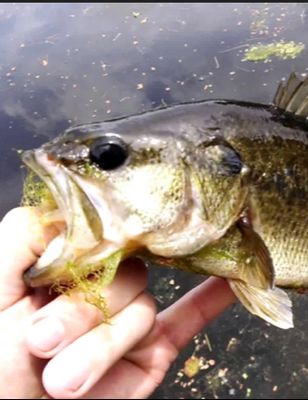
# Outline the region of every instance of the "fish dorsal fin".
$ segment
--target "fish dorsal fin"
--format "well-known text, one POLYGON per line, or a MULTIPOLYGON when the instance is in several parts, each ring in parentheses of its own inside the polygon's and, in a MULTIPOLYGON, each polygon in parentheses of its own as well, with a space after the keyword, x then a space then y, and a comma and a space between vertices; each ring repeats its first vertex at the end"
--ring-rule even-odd
POLYGON ((280 83, 277 90, 273 101, 274 105, 283 110, 294 114, 295 115, 308 118, 308 76, 303 80, 297 77, 293 71, 287 80, 286 84, 280 83))

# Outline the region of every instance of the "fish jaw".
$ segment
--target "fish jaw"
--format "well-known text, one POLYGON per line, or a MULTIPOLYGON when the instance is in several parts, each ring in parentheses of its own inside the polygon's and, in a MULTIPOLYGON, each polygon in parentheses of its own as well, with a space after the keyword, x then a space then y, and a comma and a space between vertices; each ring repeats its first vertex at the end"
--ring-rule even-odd
MULTIPOLYGON (((60 213, 65 223, 65 229, 56 238, 51 241, 38 261, 29 269, 25 272, 24 279, 28 285, 34 287, 48 285, 56 281, 62 281, 71 279, 70 273, 67 267, 68 264, 78 264, 78 268, 82 268, 84 265, 79 265, 78 260, 86 254, 90 252, 98 246, 102 242, 103 234, 103 226, 95 209, 85 195, 79 188, 77 184, 71 179, 64 166, 57 162, 42 149, 24 152, 22 158, 24 163, 29 167, 46 183, 56 202, 60 213)), ((110 256, 109 252, 115 248, 108 246, 104 252, 104 256, 110 256)))

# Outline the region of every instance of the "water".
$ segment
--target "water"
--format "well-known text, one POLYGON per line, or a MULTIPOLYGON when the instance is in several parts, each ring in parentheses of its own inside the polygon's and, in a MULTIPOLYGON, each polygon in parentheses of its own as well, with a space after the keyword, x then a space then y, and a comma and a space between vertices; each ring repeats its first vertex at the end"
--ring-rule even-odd
MULTIPOLYGON (((57 135, 65 128, 73 124, 85 123, 142 111, 161 105, 208 98, 227 98, 267 103, 271 101, 279 81, 293 71, 303 74, 308 73, 308 4, 271 3, 257 4, 226 3, 138 4, 77 4, 0 4, 0 49, 1 53, 0 76, 0 141, 1 145, 0 176, 1 187, 0 216, 18 204, 21 196, 23 170, 16 150, 34 147, 57 135), (303 42, 307 48, 296 59, 282 60, 274 58, 268 63, 242 61, 248 46, 258 43, 265 44, 281 40, 303 42)), ((293 294, 296 328, 287 332, 279 330, 250 315, 239 305, 233 306, 192 341, 177 359, 163 383, 152 396, 152 398, 306 398, 308 383, 308 340, 305 334, 308 328, 307 297, 293 294), (193 354, 204 359, 206 368, 192 379, 180 375, 184 362, 193 354)), ((160 308, 164 308, 204 279, 198 275, 152 268, 150 289, 157 299, 160 308)))

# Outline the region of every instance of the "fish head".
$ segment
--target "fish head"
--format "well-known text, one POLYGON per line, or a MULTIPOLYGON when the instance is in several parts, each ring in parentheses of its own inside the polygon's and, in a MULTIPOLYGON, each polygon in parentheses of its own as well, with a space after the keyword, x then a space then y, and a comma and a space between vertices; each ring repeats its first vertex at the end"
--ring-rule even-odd
POLYGON ((194 253, 207 244, 221 237, 233 221, 243 202, 243 189, 242 184, 243 166, 234 150, 205 133, 201 135, 190 126, 192 137, 183 131, 183 124, 176 126, 156 117, 154 122, 151 114, 149 122, 145 124, 138 119, 91 124, 70 129, 63 135, 37 149, 24 152, 22 159, 47 185, 57 205, 57 210, 65 223, 65 230, 51 242, 37 263, 26 272, 26 279, 31 286, 46 285, 56 279, 70 279, 67 265, 73 263, 81 269, 91 266, 95 269, 101 261, 120 251, 127 256, 142 248, 163 257, 178 257, 194 253))

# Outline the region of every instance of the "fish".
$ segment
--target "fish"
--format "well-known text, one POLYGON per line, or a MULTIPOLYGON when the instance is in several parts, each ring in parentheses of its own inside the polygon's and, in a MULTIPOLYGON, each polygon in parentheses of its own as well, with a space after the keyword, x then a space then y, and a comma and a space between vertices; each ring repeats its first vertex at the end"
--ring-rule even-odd
POLYGON ((285 288, 308 288, 308 78, 302 79, 292 72, 286 82, 281 81, 271 104, 265 104, 234 100, 206 100, 169 106, 134 115, 72 127, 39 148, 22 152, 22 160, 45 184, 55 204, 46 208, 42 216, 45 224, 62 223, 61 233, 50 243, 38 261, 25 272, 24 279, 29 286, 34 287, 71 282, 84 282, 92 273, 106 286, 114 279, 119 262, 133 255, 151 263, 226 279, 239 300, 248 311, 279 328, 288 329, 294 326, 291 301, 285 288))

